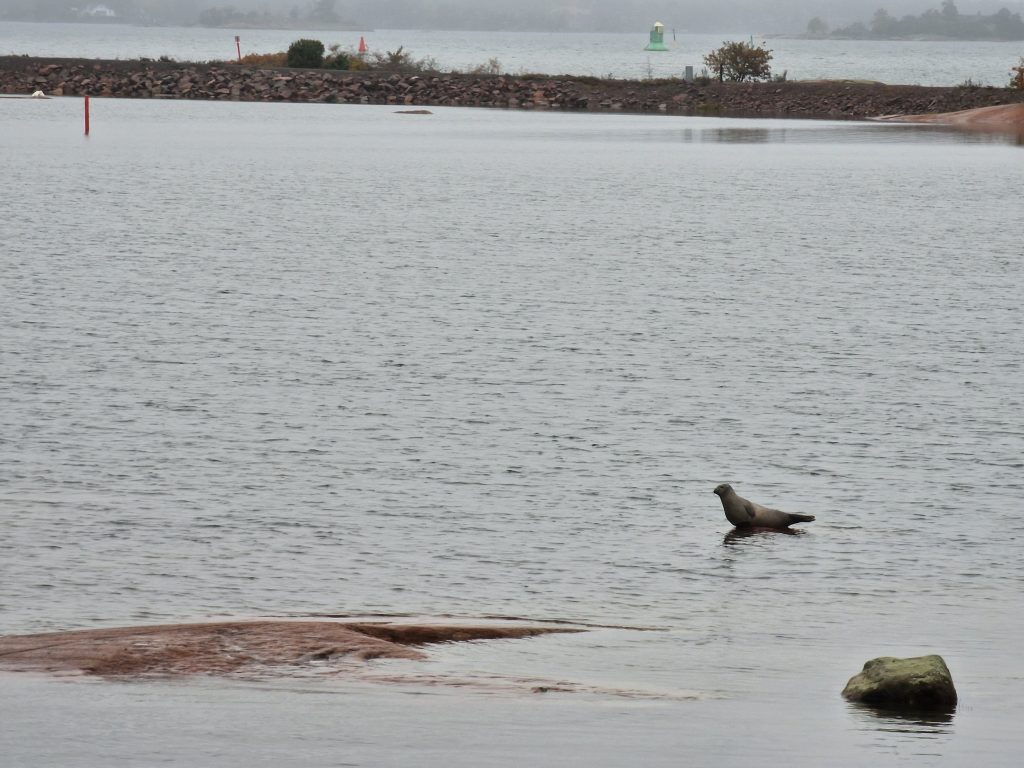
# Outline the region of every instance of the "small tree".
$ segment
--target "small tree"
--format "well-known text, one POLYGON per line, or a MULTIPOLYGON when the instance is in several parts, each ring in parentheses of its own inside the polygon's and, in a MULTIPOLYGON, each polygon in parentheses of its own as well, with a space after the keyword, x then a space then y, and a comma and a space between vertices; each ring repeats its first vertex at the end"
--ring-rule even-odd
POLYGON ((768 80, 771 76, 769 61, 773 58, 771 51, 765 48, 742 42, 725 42, 722 47, 710 53, 703 58, 705 63, 720 81, 727 80, 740 83, 745 80, 768 80))
POLYGON ((1009 86, 1011 88, 1024 91, 1024 57, 1021 57, 1019 65, 1011 68, 1011 80, 1009 86))
POLYGON ((295 68, 320 68, 323 63, 323 58, 325 49, 323 43, 317 40, 305 39, 300 39, 290 45, 287 52, 287 66, 295 68))

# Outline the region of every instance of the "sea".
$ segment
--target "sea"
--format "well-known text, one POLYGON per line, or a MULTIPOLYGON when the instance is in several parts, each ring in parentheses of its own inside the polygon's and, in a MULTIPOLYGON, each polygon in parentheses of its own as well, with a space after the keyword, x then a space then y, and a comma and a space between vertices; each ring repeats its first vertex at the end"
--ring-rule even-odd
POLYGON ((565 74, 637 79, 683 77, 688 66, 700 75, 706 55, 726 42, 743 41, 771 49, 773 75, 797 80, 846 79, 877 81, 891 84, 1007 86, 1012 70, 1024 55, 1024 42, 815 40, 769 36, 752 29, 746 33, 697 34, 667 28, 664 34, 667 52, 647 52, 647 31, 610 34, 396 30, 337 31, 313 30, 241 30, 188 27, 140 27, 118 24, 38 24, 0 21, 0 55, 20 55, 122 59, 166 57, 181 61, 231 61, 241 54, 283 52, 296 39, 309 38, 355 53, 362 38, 370 53, 402 50, 417 61, 430 61, 443 71, 471 71, 481 67, 511 74, 565 74))
MULTIPOLYGON (((124 681, 0 672, 0 753, 4 766, 617 766, 1017 766, 1024 695, 1024 520, 1024 277, 1019 199, 1024 157, 1014 142, 927 126, 438 108, 416 116, 385 106, 93 99, 90 136, 83 135, 81 99, 0 99, 0 635, 250 617, 371 616, 400 620, 573 622, 584 633, 430 646, 425 661, 370 661, 361 673, 124 681), (942 654, 961 696, 955 713, 904 717, 856 707, 839 696, 845 682, 873 657, 942 654), (794 533, 733 531, 712 491, 722 481, 765 505, 817 516, 794 533)), ((135 57, 140 49, 111 49, 112 27, 79 28, 80 47, 46 47, 50 26, 36 24, 28 54, 135 57)), ((174 40, 220 32, 140 30, 179 56, 174 40)))

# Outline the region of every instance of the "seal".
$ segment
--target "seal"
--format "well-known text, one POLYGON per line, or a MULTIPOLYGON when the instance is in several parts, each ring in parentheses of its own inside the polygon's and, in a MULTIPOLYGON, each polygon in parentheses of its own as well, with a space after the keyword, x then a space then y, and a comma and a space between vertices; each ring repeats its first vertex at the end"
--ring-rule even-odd
POLYGON ((768 528, 786 528, 795 523, 815 521, 814 515, 790 513, 765 507, 739 496, 728 482, 718 485, 713 492, 720 497, 727 520, 735 526, 739 528, 761 527, 768 528))

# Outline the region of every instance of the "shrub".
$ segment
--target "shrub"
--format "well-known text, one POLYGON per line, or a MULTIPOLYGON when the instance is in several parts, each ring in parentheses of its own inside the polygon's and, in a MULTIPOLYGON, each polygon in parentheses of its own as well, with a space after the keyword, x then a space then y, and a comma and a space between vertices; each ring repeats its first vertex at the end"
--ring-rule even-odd
POLYGON ((404 46, 400 46, 396 51, 388 51, 383 54, 375 52, 362 59, 362 68, 395 72, 439 72, 438 63, 432 58, 427 58, 415 60, 409 52, 404 51, 404 46))
POLYGON ((1008 87, 1018 90, 1024 90, 1024 57, 1021 57, 1019 65, 1015 67, 1011 68, 1011 79, 1008 87))
POLYGON ((477 66, 469 70, 469 74, 480 75, 500 75, 502 71, 502 66, 499 60, 495 57, 488 60, 486 64, 477 65, 477 66))
POLYGON ((725 42, 722 47, 704 56, 704 62, 717 76, 720 81, 725 80, 740 82, 747 80, 768 80, 771 76, 769 61, 772 57, 771 50, 743 42, 725 42))
POLYGON ((284 52, 270 53, 263 54, 253 53, 243 56, 238 63, 245 66, 271 68, 281 68, 287 66, 287 54, 284 52))
POLYGON ((318 68, 322 66, 325 49, 323 43, 317 40, 305 39, 300 39, 290 45, 287 52, 287 66, 294 68, 318 68))
POLYGON ((350 69, 351 62, 351 58, 349 54, 343 51, 338 50, 334 50, 331 54, 325 58, 323 66, 328 69, 345 70, 350 69))

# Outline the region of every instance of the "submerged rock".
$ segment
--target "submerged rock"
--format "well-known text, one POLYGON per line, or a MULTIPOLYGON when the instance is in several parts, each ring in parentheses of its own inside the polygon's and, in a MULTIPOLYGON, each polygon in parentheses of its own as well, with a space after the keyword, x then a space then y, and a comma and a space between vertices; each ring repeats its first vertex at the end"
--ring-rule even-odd
POLYGON ((849 680, 842 694, 848 700, 882 708, 912 710, 950 709, 957 704, 957 695, 950 672, 941 656, 929 655, 920 657, 907 658, 881 657, 866 662, 861 672, 849 680))
POLYGON ((0 668, 86 674, 110 678, 134 678, 146 676, 179 677, 199 674, 226 675, 235 673, 266 675, 327 663, 337 672, 376 658, 413 659, 427 658, 418 648, 429 644, 476 640, 521 638, 556 632, 582 631, 567 627, 531 626, 492 623, 481 625, 290 620, 259 620, 115 628, 0 637, 0 668))
POLYGON ((949 126, 965 130, 1008 134, 1024 137, 1024 104, 1003 104, 941 113, 908 115, 902 114, 882 116, 874 119, 885 121, 932 124, 949 126))

